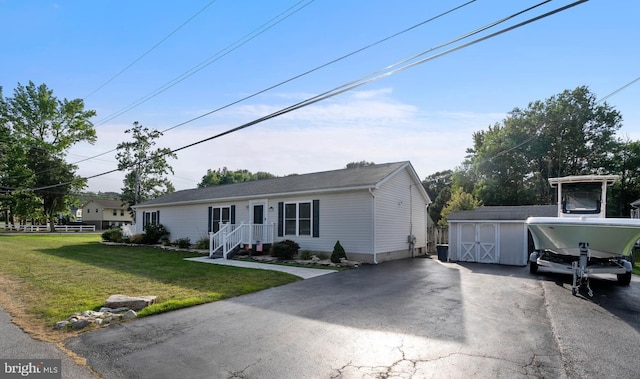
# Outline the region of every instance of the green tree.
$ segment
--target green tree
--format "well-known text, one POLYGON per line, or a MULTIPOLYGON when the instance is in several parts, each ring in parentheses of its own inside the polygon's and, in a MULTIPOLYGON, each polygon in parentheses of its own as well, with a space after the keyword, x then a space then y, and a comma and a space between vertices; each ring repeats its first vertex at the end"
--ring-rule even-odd
POLYGON ((598 104, 595 96, 586 87, 582 86, 572 90, 566 90, 545 100, 530 103, 526 109, 515 108, 503 122, 473 134, 473 148, 469 149, 469 167, 476 179, 473 192, 485 205, 518 205, 551 203, 553 194, 546 180, 550 177, 608 172, 611 153, 616 147, 615 134, 621 125, 621 115, 607 104, 598 104))
POLYGON ((430 175, 425 178, 422 183, 429 196, 433 203, 429 207, 429 214, 432 220, 436 223, 441 219, 441 212, 443 208, 449 200, 451 196, 451 191, 453 171, 451 170, 446 170, 444 171, 440 171, 430 175))
POLYGON ((3 133, 7 140, 5 159, 1 159, 4 186, 11 190, 7 200, 12 208, 19 211, 18 215, 23 218, 33 215, 35 203, 33 196, 17 195, 26 191, 33 191, 45 219, 49 221, 51 230, 54 231, 54 221, 58 213, 64 210, 71 200, 71 192, 84 188, 85 181, 73 173, 78 167, 64 163, 69 148, 78 142, 85 141, 93 144, 96 139, 95 129, 89 119, 97 113, 92 110, 85 110, 83 99, 66 100, 58 100, 44 83, 37 86, 31 81, 27 86, 17 85, 13 97, 2 101, 0 121, 3 125, 3 133), (18 204, 19 200, 27 203, 18 204))
POLYGON ((131 128, 124 132, 132 135, 133 141, 123 142, 117 145, 117 151, 118 169, 125 172, 121 198, 124 203, 129 205, 129 210, 134 218, 135 216, 131 206, 156 198, 165 194, 174 192, 175 188, 166 176, 173 173, 173 167, 167 162, 167 158, 177 158, 176 154, 172 153, 170 148, 158 148, 153 150, 157 139, 162 136, 162 132, 144 127, 136 121, 131 128))
POLYGON ((363 167, 371 165, 375 165, 375 163, 373 162, 369 162, 362 160, 364 161, 355 162, 351 162, 346 165, 346 168, 349 169, 354 168, 363 167))
POLYGON ((630 214, 630 203, 636 200, 640 199, 640 141, 618 141, 618 145, 613 152, 610 162, 611 172, 620 175, 620 180, 616 182, 608 193, 609 197, 607 207, 607 215, 611 217, 628 217, 630 214))
POLYGON ((241 169, 233 171, 227 169, 227 167, 223 167, 222 169, 215 170, 208 169, 206 175, 203 176, 201 181, 198 185, 199 188, 228 184, 250 181, 275 178, 275 175, 265 172, 252 173, 245 169, 241 169))
POLYGON ((458 188, 453 191, 450 200, 445 206, 442 210, 441 214, 442 218, 438 222, 438 226, 445 227, 448 225, 448 218, 451 212, 459 210, 473 210, 482 204, 482 203, 471 194, 466 192, 462 188, 458 188))

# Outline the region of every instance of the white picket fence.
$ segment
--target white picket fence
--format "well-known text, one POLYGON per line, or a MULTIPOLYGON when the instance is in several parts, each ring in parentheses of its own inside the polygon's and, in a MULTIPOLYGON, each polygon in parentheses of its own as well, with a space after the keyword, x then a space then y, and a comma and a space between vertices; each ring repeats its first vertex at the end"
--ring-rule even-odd
MULTIPOLYGON (((48 225, 14 225, 0 224, 0 229, 7 231, 35 232, 45 232, 50 230, 48 225)), ((54 225, 55 231, 73 232, 95 231, 95 225, 54 225)))

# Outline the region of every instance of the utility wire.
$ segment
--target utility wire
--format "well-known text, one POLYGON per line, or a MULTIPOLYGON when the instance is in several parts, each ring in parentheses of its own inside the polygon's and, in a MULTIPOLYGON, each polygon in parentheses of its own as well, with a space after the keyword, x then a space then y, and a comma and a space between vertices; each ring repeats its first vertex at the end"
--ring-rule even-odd
MULTIPOLYGON (((509 152, 519 148, 529 143, 535 139, 538 135, 534 135, 522 142, 508 149, 501 151, 495 155, 477 163, 480 164, 490 161, 496 158, 509 152)), ((625 89, 639 81, 640 81, 640 77, 637 78, 617 89, 605 96, 599 99, 596 103, 601 103, 625 89)))
POLYGON ((301 0, 278 15, 239 39, 219 51, 215 54, 153 91, 135 101, 98 122, 97 126, 102 125, 120 116, 142 104, 181 82, 208 66, 224 57, 280 23, 309 5, 316 0, 311 0, 299 7, 298 6, 306 0, 301 0))
POLYGON ((178 27, 145 52, 136 59, 131 63, 125 67, 101 85, 83 98, 85 100, 106 86, 130 68, 141 60, 147 55, 171 37, 186 25, 202 13, 206 9, 213 4, 216 0, 212 0, 192 16, 184 22, 178 27))
MULTIPOLYGON (((359 82, 352 82, 338 87, 285 108, 239 126, 209 137, 181 147, 172 150, 163 155, 173 154, 177 152, 200 144, 238 131, 268 120, 341 94, 367 84, 381 79, 451 53, 505 33, 566 10, 583 3, 589 0, 579 0, 572 3, 495 32, 442 52, 405 65, 359 82)), ((125 167, 121 169, 115 169, 91 176, 84 177, 83 179, 87 180, 123 170, 130 167, 125 167)), ((32 191, 46 189, 69 184, 73 182, 67 182, 54 185, 28 189, 32 191)), ((156 158, 154 157, 140 162, 136 162, 136 164, 142 163, 156 158)))
MULTIPOLYGON (((351 52, 338 58, 332 60, 285 80, 247 96, 217 108, 211 111, 168 128, 161 131, 163 133, 174 129, 197 120, 235 105, 264 93, 312 73, 350 57, 412 30, 427 23, 431 22, 462 8, 476 1, 477 0, 471 0, 412 26, 351 52)), ((76 164, 111 153, 118 149, 113 149, 102 153, 73 163, 76 164)))

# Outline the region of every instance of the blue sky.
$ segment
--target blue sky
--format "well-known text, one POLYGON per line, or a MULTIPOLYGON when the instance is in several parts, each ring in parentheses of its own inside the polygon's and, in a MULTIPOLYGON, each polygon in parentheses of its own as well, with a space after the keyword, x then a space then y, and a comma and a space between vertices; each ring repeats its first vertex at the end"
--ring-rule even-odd
MULTIPOLYGON (((267 88, 413 26, 467 1, 291 0, 103 1, 0 0, 0 31, 3 36, 0 52, 0 85, 8 98, 18 82, 45 83, 60 98, 85 98, 86 109, 96 109, 97 144, 78 144, 68 152, 71 163, 111 150, 130 135, 123 133, 135 121, 162 131, 267 88), (117 114, 184 75, 191 75, 122 114, 117 114)), ((177 189, 194 188, 209 168, 245 169, 283 175, 343 168, 348 162, 365 160, 377 163, 410 160, 420 177, 459 166, 472 143, 471 134, 503 120, 510 110, 584 84, 600 99, 639 77, 640 3, 634 1, 593 0, 498 36, 429 61, 288 114, 179 152, 177 160, 169 160, 176 173, 170 178, 177 189)), ((348 58, 235 105, 164 133, 157 146, 178 148, 233 128, 411 57, 538 3, 539 1, 477 0, 469 5, 348 58)), ((640 140, 639 82, 607 99, 625 118, 619 137, 640 140)), ((115 152, 79 163, 79 175, 93 176, 116 168, 115 152)), ((120 191, 123 174, 115 173, 89 180, 89 191, 120 191)), ((571 3, 555 0, 492 29, 482 36, 571 3)))

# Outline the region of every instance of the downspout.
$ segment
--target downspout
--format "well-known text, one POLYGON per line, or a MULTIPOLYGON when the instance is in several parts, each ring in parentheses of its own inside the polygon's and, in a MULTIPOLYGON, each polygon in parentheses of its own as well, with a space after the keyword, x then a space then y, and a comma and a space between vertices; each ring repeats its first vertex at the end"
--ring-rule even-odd
POLYGON ((410 257, 413 258, 415 257, 415 239, 412 232, 413 225, 412 214, 412 209, 413 211, 412 204, 412 186, 410 183, 409 187, 410 207, 409 217, 410 215, 409 224, 410 228, 409 233, 409 249, 410 257))
POLYGON ((371 225, 371 250, 373 254, 373 262, 374 264, 378 264, 377 259, 377 255, 375 249, 375 235, 376 215, 375 196, 372 188, 369 188, 369 192, 372 198, 372 217, 373 219, 371 225))

